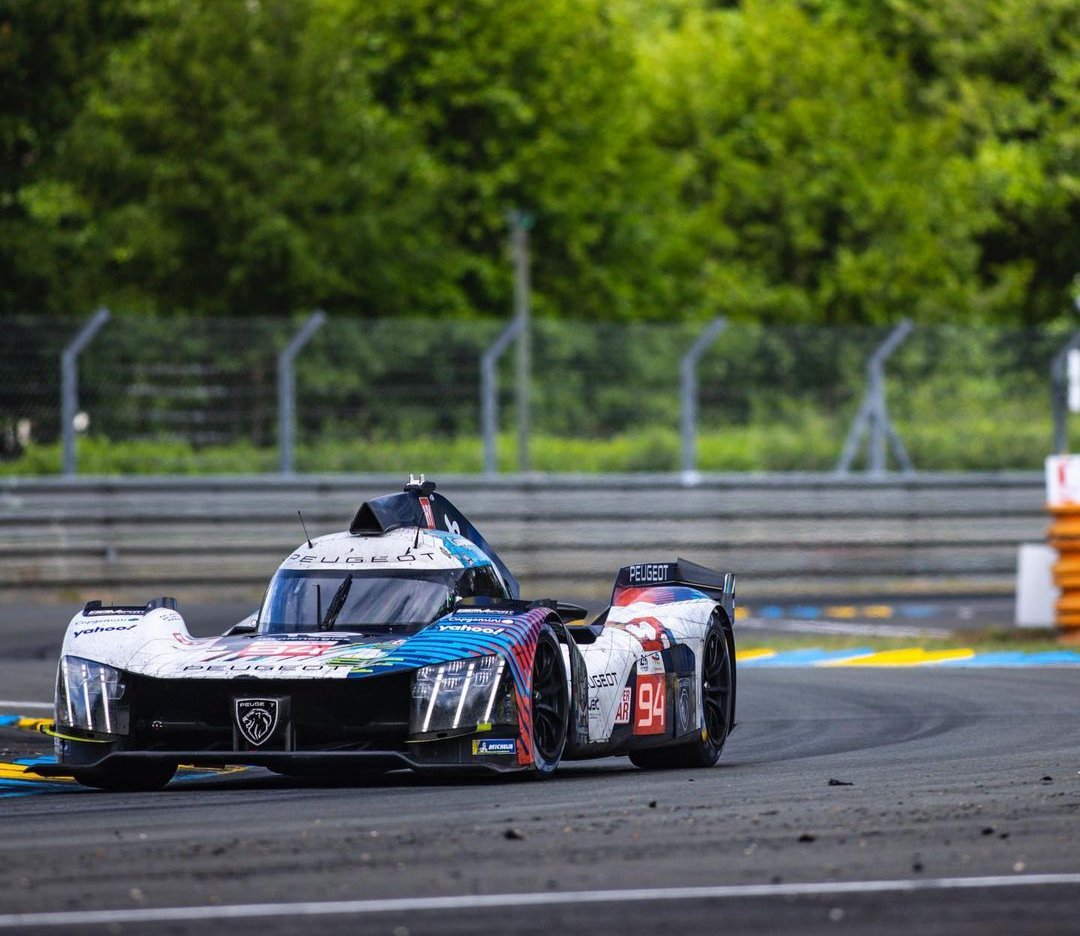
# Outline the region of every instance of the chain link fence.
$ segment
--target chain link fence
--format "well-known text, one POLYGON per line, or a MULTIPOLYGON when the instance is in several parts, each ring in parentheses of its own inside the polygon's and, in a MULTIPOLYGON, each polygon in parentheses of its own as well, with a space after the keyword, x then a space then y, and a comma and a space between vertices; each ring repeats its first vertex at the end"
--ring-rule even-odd
MULTIPOLYGON (((78 358, 78 471, 85 473, 269 472, 278 470, 278 356, 305 319, 198 319, 113 316, 78 358)), ((295 359, 296 469, 300 471, 481 471, 482 465, 480 361, 507 323, 494 321, 357 320, 330 316, 295 359)), ((731 323, 701 357, 697 372, 696 468, 705 471, 825 471, 834 469, 867 386, 866 363, 889 329, 770 327, 731 323)), ((706 324, 604 324, 539 319, 532 324, 531 469, 543 471, 675 471, 680 469, 680 364, 706 324)), ((1039 469, 1051 445, 1050 360, 1069 336, 1064 332, 919 326, 899 347, 885 365, 888 413, 917 470, 1039 469)), ((60 355, 82 324, 80 320, 0 319, 0 473, 47 473, 60 471, 60 355)), ((514 353, 506 353, 497 363, 498 463, 501 471, 517 470, 514 353)))

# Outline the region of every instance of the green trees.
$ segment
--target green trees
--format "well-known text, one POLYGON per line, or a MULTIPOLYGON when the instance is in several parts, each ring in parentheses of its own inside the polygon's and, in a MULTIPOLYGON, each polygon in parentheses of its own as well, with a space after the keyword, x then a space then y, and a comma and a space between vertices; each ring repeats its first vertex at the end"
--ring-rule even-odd
POLYGON ((310 3, 299 0, 265 0, 255 3, 198 1, 164 4, 134 42, 115 50, 107 73, 68 132, 58 178, 77 194, 75 213, 64 218, 96 263, 80 271, 83 291, 126 307, 240 314, 284 313, 313 302, 350 304, 368 313, 397 314, 408 310, 433 251, 424 240, 431 195, 424 177, 428 164, 399 122, 373 101, 350 58, 327 53, 310 3))
POLYGON ((884 322, 902 315, 929 320, 971 315, 982 297, 975 271, 978 259, 971 235, 982 225, 966 165, 955 154, 957 130, 950 122, 923 117, 907 93, 902 70, 847 23, 814 20, 794 4, 749 2, 733 11, 695 11, 649 47, 648 60, 653 79, 653 140, 669 153, 679 181, 681 249, 686 281, 696 287, 687 302, 748 317, 803 322, 884 322))
POLYGON ((752 0, 723 8, 702 0, 75 0, 64 4, 0 0, 0 312, 83 312, 99 302, 139 311, 247 314, 287 313, 316 305, 363 316, 505 316, 510 305, 505 213, 514 206, 533 214, 535 303, 540 313, 594 319, 737 317, 767 321, 879 323, 904 315, 924 321, 1047 321, 1061 315, 1080 249, 1080 0, 752 0))
POLYGON ((336 0, 337 31, 351 37, 350 51, 361 61, 376 100, 410 127, 425 152, 437 166, 437 223, 443 236, 444 274, 457 288, 456 308, 501 313, 510 305, 505 250, 508 209, 520 208, 534 216, 535 278, 541 311, 602 317, 636 312, 634 291, 627 282, 648 259, 641 247, 648 240, 647 189, 654 188, 653 173, 645 172, 639 143, 642 117, 637 107, 633 33, 628 22, 599 0, 478 0, 441 4, 428 0, 336 0))
MULTIPOLYGON (((960 129, 956 149, 970 164, 987 221, 978 238, 980 273, 985 283, 1000 282, 1003 303, 1012 318, 1028 323, 1050 320, 1067 308, 1069 287, 1080 268, 1080 5, 1071 0, 889 0, 869 5, 878 8, 866 25, 888 52, 908 64, 907 81, 926 112, 944 115, 960 129)), ((839 7, 862 6, 861 0, 839 0, 839 7)))
POLYGON ((137 32, 145 22, 149 2, 125 2, 121 0, 71 0, 62 4, 22 0, 0 0, 0 313, 71 312, 70 302, 87 302, 72 292, 67 278, 72 267, 87 261, 80 242, 64 236, 67 221, 80 205, 78 193, 57 176, 57 166, 63 159, 65 132, 78 115, 86 97, 103 70, 111 49, 137 32))

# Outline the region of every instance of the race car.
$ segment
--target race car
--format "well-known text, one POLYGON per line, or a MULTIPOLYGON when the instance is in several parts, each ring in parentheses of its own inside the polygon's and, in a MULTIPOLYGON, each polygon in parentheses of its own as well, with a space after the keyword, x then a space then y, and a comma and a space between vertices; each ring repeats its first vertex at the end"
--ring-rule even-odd
POLYGON ((58 763, 37 768, 39 774, 72 775, 83 785, 112 790, 153 790, 167 785, 179 765, 259 765, 285 775, 368 774, 403 768, 425 771, 525 772, 539 778, 551 776, 561 762, 624 755, 641 768, 713 766, 735 722, 736 677, 733 629, 736 578, 683 560, 639 563, 619 569, 609 607, 588 623, 585 608, 554 600, 522 600, 517 580, 472 524, 421 475, 400 492, 362 503, 347 531, 306 540, 279 565, 258 611, 215 638, 192 638, 173 598, 157 598, 142 606, 107 606, 93 600, 71 620, 63 642, 56 680, 54 739, 58 763))

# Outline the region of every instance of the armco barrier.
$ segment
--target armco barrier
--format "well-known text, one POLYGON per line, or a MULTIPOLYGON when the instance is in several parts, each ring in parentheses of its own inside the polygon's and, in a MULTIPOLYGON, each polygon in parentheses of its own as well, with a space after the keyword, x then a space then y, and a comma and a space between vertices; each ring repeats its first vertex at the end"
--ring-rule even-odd
MULTIPOLYGON (((820 475, 706 475, 689 488, 675 475, 439 477, 439 488, 470 516, 521 578, 526 592, 602 596, 622 563, 679 557, 738 573, 742 596, 807 593, 894 593, 1007 592, 1013 589, 1018 543, 1045 537, 1044 482, 1039 473, 931 474, 871 480, 820 475)), ((65 479, 6 479, 0 482, 0 601, 101 596, 115 600, 142 600, 154 594, 251 596, 258 593, 282 556, 303 539, 295 511, 301 509, 312 535, 344 529, 362 500, 401 488, 402 476, 300 476, 296 477, 65 479)))

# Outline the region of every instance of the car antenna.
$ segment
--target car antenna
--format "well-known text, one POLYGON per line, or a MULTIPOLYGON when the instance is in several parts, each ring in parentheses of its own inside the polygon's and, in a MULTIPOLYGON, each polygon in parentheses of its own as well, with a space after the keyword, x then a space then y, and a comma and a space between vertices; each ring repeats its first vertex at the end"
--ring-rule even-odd
POLYGON ((313 548, 313 544, 307 530, 301 511, 298 509, 297 511, 304 533, 307 543, 308 548, 313 548))

